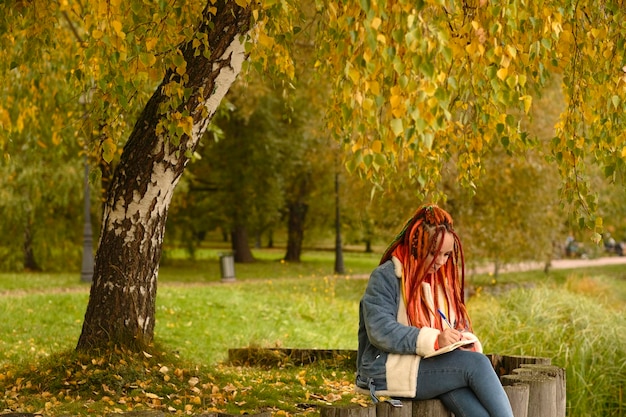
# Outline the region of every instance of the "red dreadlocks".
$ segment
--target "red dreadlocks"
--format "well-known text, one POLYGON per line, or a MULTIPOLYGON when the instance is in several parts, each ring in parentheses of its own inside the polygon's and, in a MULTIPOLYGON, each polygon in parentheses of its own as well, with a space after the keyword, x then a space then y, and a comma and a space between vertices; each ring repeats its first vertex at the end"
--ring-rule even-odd
MULTIPOLYGON (((471 324, 464 303, 464 259, 461 243, 453 228, 453 221, 450 215, 444 210, 435 205, 427 205, 419 208, 386 250, 381 260, 381 264, 394 257, 398 258, 403 267, 402 280, 402 291, 409 318, 409 323, 417 327, 430 326, 434 325, 442 330, 443 325, 437 313, 431 309, 425 297, 422 284, 427 280, 432 280, 431 285, 435 302, 443 299, 447 305, 446 310, 456 318, 455 328, 462 330, 471 330, 471 324), (429 254, 437 253, 441 250, 446 232, 454 237, 454 249, 447 261, 435 274, 428 273, 434 262, 432 258, 427 266, 426 261, 429 254)), ((443 306, 435 305, 435 309, 443 306)))

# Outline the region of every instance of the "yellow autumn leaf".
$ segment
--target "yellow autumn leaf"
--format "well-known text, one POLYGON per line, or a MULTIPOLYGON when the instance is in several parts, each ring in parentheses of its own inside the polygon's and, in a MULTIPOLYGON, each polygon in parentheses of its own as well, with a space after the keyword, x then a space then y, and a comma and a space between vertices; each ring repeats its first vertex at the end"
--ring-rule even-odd
POLYGON ((102 38, 104 34, 103 32, 97 29, 94 29, 92 32, 92 37, 97 40, 102 38))
POLYGON ((376 17, 372 19, 371 26, 374 30, 378 30, 382 22, 382 20, 378 17, 376 17))
POLYGON ((348 75, 354 84, 357 84, 359 80, 360 76, 360 74, 358 70, 352 67, 348 71, 348 75))
POLYGON ((342 396, 336 393, 330 393, 322 397, 328 402, 333 402, 338 401, 342 399, 342 396))
POLYGON ((115 153, 117 149, 116 145, 111 138, 107 138, 107 139, 103 141, 101 145, 102 153, 102 158, 107 162, 111 162, 115 153))
POLYGON ((261 32, 258 36, 258 43, 262 46, 266 47, 267 48, 271 48, 274 44, 274 38, 270 37, 265 34, 261 32))
POLYGON ((181 64, 176 67, 176 72, 180 75, 184 75, 186 72, 187 63, 184 60, 181 64))
POLYGON ((382 151, 382 143, 380 140, 376 140, 373 142, 371 147, 373 152, 377 153, 381 153, 382 151))
POLYGON ((398 95, 392 95, 390 98, 390 104, 392 109, 394 109, 398 108, 401 104, 402 97, 398 95))
POLYGON ((597 229, 601 229, 603 226, 603 218, 601 217, 597 217, 595 220, 595 228, 597 229))
POLYGON ((428 96, 432 96, 434 95, 436 91, 436 87, 433 83, 428 81, 429 80, 424 80, 424 81, 421 85, 420 91, 421 91, 428 96))
POLYGON ((575 142, 575 147, 579 149, 583 149, 584 147, 585 142, 585 138, 581 136, 575 142))
POLYGON ((148 52, 153 50, 155 47, 157 43, 157 38, 151 37, 152 38, 147 38, 145 42, 146 46, 146 49, 148 52))
POLYGON ((508 72, 507 68, 500 68, 497 72, 497 77, 503 81, 505 80, 508 74, 508 72))
POLYGON ((11 122, 10 115, 7 110, 1 107, 0 108, 0 127, 8 131, 9 130, 11 126, 11 122))
POLYGON ((377 95, 379 95, 381 90, 380 89, 380 84, 376 81, 372 81, 368 83, 366 87, 370 90, 372 94, 377 95))
POLYGON ((622 158, 626 158, 626 147, 623 147, 622 151, 621 152, 621 156, 622 158))
POLYGON ((503 68, 507 68, 509 67, 511 62, 511 58, 507 55, 502 55, 501 59, 500 64, 503 68))
POLYGON ((193 118, 190 116, 186 117, 182 117, 178 123, 178 127, 180 127, 183 129, 184 133, 191 137, 192 133, 193 123, 193 118))
POLYGON ((17 127, 17 131, 21 133, 24 129, 24 114, 19 114, 21 115, 17 116, 17 124, 16 122, 17 127))
POLYGON ((521 96, 520 99, 523 103, 524 107, 524 111, 528 114, 531 106, 532 104, 532 96, 528 95, 523 95, 525 96, 521 96))
POLYGON ((508 54, 511 58, 515 58, 517 55, 517 49, 511 45, 507 45, 506 48, 506 50, 508 54))
POLYGON ((122 23, 116 20, 115 20, 111 22, 111 25, 116 33, 119 35, 123 34, 122 29, 122 23))
POLYGON ((477 44, 474 42, 472 42, 467 45, 466 44, 465 50, 467 54, 471 56, 475 55, 475 54, 477 50, 477 44))
POLYGON ((354 100, 360 105, 362 105, 363 100, 363 96, 361 92, 359 91, 357 91, 354 95, 354 100))

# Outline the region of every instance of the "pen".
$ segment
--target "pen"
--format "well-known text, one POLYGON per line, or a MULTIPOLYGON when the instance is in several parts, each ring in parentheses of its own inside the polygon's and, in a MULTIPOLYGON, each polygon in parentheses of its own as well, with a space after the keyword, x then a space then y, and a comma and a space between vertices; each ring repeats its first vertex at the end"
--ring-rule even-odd
POLYGON ((449 327, 449 328, 454 329, 454 328, 451 323, 450 323, 445 315, 441 310, 442 309, 438 309, 438 312, 442 318, 449 327))

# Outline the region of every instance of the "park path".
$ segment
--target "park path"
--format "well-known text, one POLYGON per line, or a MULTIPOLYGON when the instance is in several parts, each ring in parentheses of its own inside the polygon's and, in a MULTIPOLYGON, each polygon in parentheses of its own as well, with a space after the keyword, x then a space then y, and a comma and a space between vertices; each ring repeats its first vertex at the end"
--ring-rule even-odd
MULTIPOLYGON (((551 261, 550 269, 571 269, 589 267, 611 265, 626 265, 626 256, 619 257, 617 256, 611 256, 609 257, 601 257, 593 259, 555 259, 551 261)), ((545 262, 522 262, 524 263, 508 264, 500 267, 498 274, 511 272, 540 270, 545 270, 545 262)), ((488 264, 474 267, 466 266, 466 274, 482 274, 494 272, 494 264, 488 264)), ((350 275, 351 278, 359 278, 368 279, 370 274, 350 275)))
MULTIPOLYGON (((601 257, 593 259, 571 259, 567 258, 561 259, 555 259, 551 261, 550 269, 572 269, 586 267, 613 265, 626 265, 626 256, 612 256, 608 257, 601 257)), ((506 265, 500 268, 499 273, 513 272, 518 271, 543 270, 546 267, 544 262, 525 262, 527 263, 522 263, 506 265)), ((492 272, 494 268, 492 264, 476 268, 470 272, 481 273, 485 273, 492 272)))

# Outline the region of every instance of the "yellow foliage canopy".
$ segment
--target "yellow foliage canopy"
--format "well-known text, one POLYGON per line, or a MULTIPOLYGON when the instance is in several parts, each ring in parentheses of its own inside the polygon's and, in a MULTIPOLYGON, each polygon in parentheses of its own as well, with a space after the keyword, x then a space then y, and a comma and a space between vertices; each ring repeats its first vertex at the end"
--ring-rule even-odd
MULTIPOLYGON (((295 78, 298 74, 289 49, 297 46, 304 28, 314 33, 319 81, 335 91, 328 107, 328 128, 349 150, 348 167, 372 178, 382 178, 387 170, 402 166, 424 195, 438 189, 443 164, 452 158, 459 169, 459 182, 471 188, 480 172, 480 158, 497 140, 515 155, 535 144, 519 123, 531 114, 534 99, 552 76, 561 76, 566 105, 555 128, 550 157, 560 166, 565 200, 582 202, 580 207, 593 213, 593 194, 579 185, 588 159, 601 165, 611 179, 625 174, 626 54, 626 18, 623 5, 617 0, 567 2, 552 0, 537 2, 505 2, 442 0, 364 0, 299 2, 267 0, 259 4, 236 0, 241 7, 254 7, 255 30, 248 39, 251 63, 262 71, 278 71, 295 78)), ((62 143, 58 137, 70 135, 67 120, 88 111, 104 143, 96 147, 107 159, 114 157, 138 114, 168 68, 181 76, 181 83, 168 82, 165 89, 172 101, 169 108, 163 108, 166 129, 188 135, 189 129, 184 119, 173 120, 171 113, 189 92, 183 82, 189 70, 178 48, 184 41, 203 46, 207 40, 196 31, 204 7, 210 20, 219 4, 202 0, 176 2, 170 7, 148 7, 141 1, 97 0, 88 2, 35 0, 27 3, 10 1, 0 4, 0 29, 2 98, 0 106, 0 146, 13 134, 21 134, 25 128, 50 132, 43 142, 62 143), (47 120, 36 103, 53 103, 66 117, 47 120)))

